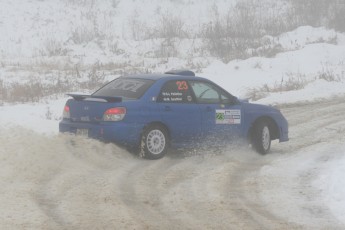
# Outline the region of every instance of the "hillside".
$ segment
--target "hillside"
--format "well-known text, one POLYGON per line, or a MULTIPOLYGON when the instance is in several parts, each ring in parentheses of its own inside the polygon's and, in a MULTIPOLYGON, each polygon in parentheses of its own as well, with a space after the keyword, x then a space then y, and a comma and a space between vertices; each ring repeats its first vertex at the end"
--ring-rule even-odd
POLYGON ((246 90, 234 91, 235 87, 229 88, 236 95, 256 100, 268 94, 259 92, 263 90, 276 91, 274 84, 291 79, 287 84, 302 84, 302 88, 306 83, 294 79, 310 73, 310 68, 316 67, 309 78, 326 78, 331 80, 343 78, 341 63, 336 63, 324 54, 344 43, 344 36, 335 18, 342 9, 336 2, 328 3, 320 0, 314 7, 313 20, 305 16, 309 1, 301 2, 289 0, 272 1, 268 0, 258 2, 253 0, 231 1, 220 0, 216 1, 172 0, 168 1, 148 0, 139 2, 134 0, 125 1, 115 0, 102 1, 98 0, 47 0, 17 1, 3 0, 0 9, 0 65, 0 100, 7 102, 17 102, 36 101, 45 96, 59 94, 70 91, 93 90, 105 82, 119 75, 143 72, 161 72, 176 68, 188 68, 211 78, 217 78, 220 70, 210 71, 210 67, 214 69, 220 63, 232 67, 225 69, 232 79, 242 79, 254 76, 262 76, 268 66, 275 65, 278 71, 270 73, 271 77, 260 77, 256 85, 236 85, 246 90), (319 59, 310 64, 306 73, 303 66, 299 67, 297 62, 291 69, 287 66, 280 70, 277 61, 270 61, 276 56, 283 60, 281 53, 292 51, 282 55, 289 60, 294 60, 293 56, 310 44, 332 44, 323 47, 317 46, 319 59), (338 6, 332 14, 317 14, 321 8, 332 9, 338 6), (250 72, 235 71, 240 65, 249 65, 250 72), (318 28, 305 26, 308 23, 318 28))

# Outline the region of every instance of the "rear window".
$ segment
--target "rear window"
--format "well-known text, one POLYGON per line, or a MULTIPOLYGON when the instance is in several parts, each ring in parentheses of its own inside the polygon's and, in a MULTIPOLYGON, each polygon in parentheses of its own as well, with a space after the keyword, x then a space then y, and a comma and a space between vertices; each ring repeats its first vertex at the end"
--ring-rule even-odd
POLYGON ((94 93, 93 95, 98 96, 114 97, 115 96, 119 97, 123 97, 123 99, 139 99, 147 90, 154 82, 153 80, 141 79, 122 78, 118 78, 104 86, 94 93))

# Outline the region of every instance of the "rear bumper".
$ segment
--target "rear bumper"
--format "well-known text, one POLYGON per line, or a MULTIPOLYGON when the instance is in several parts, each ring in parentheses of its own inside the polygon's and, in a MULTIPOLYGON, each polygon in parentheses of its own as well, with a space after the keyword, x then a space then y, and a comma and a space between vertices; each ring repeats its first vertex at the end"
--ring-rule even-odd
POLYGON ((136 125, 131 125, 126 123, 120 122, 111 122, 93 123, 71 122, 70 120, 64 119, 59 124, 59 132, 65 133, 64 132, 76 134, 78 129, 88 129, 88 137, 104 141, 108 141, 123 145, 135 145, 139 144, 141 131, 143 127, 136 125))

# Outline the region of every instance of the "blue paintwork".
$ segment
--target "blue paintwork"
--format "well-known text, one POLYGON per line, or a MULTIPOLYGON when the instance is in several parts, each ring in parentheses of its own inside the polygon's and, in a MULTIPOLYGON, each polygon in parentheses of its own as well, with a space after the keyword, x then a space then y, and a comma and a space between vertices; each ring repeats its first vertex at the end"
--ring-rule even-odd
POLYGON ((167 103, 156 101, 162 87, 167 82, 172 80, 199 81, 213 83, 207 79, 198 77, 166 74, 144 74, 124 77, 126 78, 147 79, 155 81, 140 99, 136 100, 118 100, 118 102, 93 100, 81 100, 69 99, 66 104, 70 107, 71 118, 62 120, 59 125, 60 132, 68 132, 75 133, 77 129, 88 129, 89 137, 125 145, 135 146, 139 145, 142 132, 145 127, 153 123, 159 123, 165 126, 169 132, 172 147, 181 147, 194 145, 207 140, 214 140, 221 141, 226 143, 230 140, 236 137, 248 138, 250 132, 255 122, 261 119, 269 120, 276 127, 277 133, 272 139, 277 139, 281 142, 288 141, 288 123, 279 110, 272 107, 261 105, 248 103, 247 101, 241 101, 229 94, 235 100, 230 104, 167 103), (238 109, 241 114, 241 123, 229 125, 215 124, 216 109, 229 110, 238 109), (125 107, 127 112, 123 120, 115 122, 106 122, 102 121, 103 114, 108 109, 115 107, 125 107))

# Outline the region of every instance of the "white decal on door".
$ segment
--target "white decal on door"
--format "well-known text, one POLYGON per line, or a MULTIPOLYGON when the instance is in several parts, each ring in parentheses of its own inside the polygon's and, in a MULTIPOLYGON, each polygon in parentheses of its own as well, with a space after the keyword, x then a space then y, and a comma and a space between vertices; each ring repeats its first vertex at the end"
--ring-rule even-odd
POLYGON ((241 111, 239 110, 216 110, 216 124, 241 124, 241 111))

